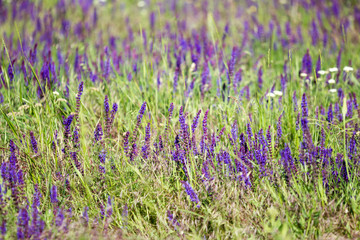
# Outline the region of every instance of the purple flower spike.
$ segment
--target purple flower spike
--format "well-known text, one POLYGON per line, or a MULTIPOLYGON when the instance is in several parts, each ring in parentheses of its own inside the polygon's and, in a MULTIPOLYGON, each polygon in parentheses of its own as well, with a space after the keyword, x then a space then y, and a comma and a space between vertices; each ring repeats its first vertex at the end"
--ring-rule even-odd
POLYGON ((83 91, 83 87, 84 83, 82 82, 79 84, 78 91, 76 98, 76 103, 75 118, 77 123, 79 124, 79 115, 81 103, 81 98, 83 91))
POLYGON ((187 181, 182 181, 183 187, 184 187, 186 192, 190 198, 192 202, 193 202, 197 204, 197 207, 201 207, 200 206, 199 202, 200 203, 199 199, 197 195, 191 186, 187 181))
POLYGON ((95 129, 94 133, 94 137, 95 143, 98 142, 102 140, 103 132, 101 124, 102 123, 98 123, 95 129))
POLYGON ((142 148, 142 154, 144 159, 147 159, 149 154, 150 142, 150 133, 151 129, 150 127, 150 123, 148 123, 146 127, 145 134, 145 142, 143 147, 142 148))
POLYGON ((131 162, 137 155, 137 146, 136 142, 137 140, 138 128, 139 128, 144 114, 146 109, 146 102, 144 102, 141 107, 138 114, 137 119, 136 125, 133 132, 133 139, 132 139, 130 155, 129 155, 131 162))
POLYGON ((53 185, 50 191, 50 195, 51 203, 52 203, 54 204, 58 202, 57 195, 57 189, 56 185, 53 185))
POLYGON ((304 92, 302 99, 301 105, 302 109, 302 117, 306 118, 307 116, 308 118, 308 107, 306 95, 304 92))
POLYGON ((30 139, 33 150, 36 155, 38 152, 38 145, 33 132, 31 130, 30 135, 30 139))

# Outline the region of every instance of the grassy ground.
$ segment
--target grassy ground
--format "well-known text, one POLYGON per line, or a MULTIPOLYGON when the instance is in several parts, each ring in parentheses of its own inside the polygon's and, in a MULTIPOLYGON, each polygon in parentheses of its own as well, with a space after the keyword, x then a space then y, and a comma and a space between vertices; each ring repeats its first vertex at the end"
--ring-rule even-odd
POLYGON ((359 110, 356 99, 359 95, 359 53, 360 5, 355 2, 321 1, 307 4, 303 1, 223 1, 105 2, 24 2, 28 4, 0 2, 2 41, 0 56, 1 77, 0 84, 0 138, 1 156, 0 221, 2 238, 67 239, 111 238, 190 239, 354 239, 360 237, 359 159, 359 110), (327 71, 323 76, 319 70, 327 71))

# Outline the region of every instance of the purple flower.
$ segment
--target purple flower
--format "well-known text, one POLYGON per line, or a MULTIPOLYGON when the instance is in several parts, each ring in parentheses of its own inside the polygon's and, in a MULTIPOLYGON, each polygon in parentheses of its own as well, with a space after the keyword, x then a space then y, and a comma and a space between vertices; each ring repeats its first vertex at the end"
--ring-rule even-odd
POLYGON ((317 25, 314 19, 313 18, 311 25, 310 33, 312 41, 312 45, 315 45, 313 46, 317 45, 319 38, 319 34, 317 25))
POLYGON ((94 137, 95 143, 98 142, 102 140, 103 132, 101 124, 102 123, 98 123, 95 129, 94 133, 94 137))
POLYGON ((129 155, 131 161, 135 159, 134 158, 137 154, 137 148, 136 141, 137 139, 138 129, 140 126, 142 119, 143 116, 145 112, 146 108, 146 102, 143 102, 143 103, 139 111, 139 115, 138 113, 136 125, 133 132, 133 137, 131 145, 130 157, 129 155))
POLYGON ((80 161, 79 161, 77 156, 77 152, 71 152, 70 155, 72 159, 74 162, 76 168, 82 173, 83 173, 83 169, 82 169, 80 161))
POLYGON ((306 118, 307 116, 308 118, 308 107, 307 100, 305 92, 302 97, 301 108, 302 106, 302 117, 306 118))
POLYGON ((176 231, 178 226, 179 228, 180 226, 180 224, 171 212, 168 210, 167 213, 168 220, 170 223, 175 229, 176 231))
POLYGON ((57 213, 55 220, 55 225, 58 227, 62 226, 65 216, 64 215, 62 207, 57 213))
POLYGON ((123 142, 124 152, 126 156, 128 156, 129 150, 129 138, 130 132, 128 132, 130 131, 126 132, 123 142))
MULTIPOLYGON (((311 57, 309 53, 309 49, 307 49, 307 51, 302 60, 302 68, 301 72, 308 74, 306 75, 310 75, 312 72, 312 61, 311 57)), ((307 77, 308 78, 310 76, 307 76, 307 77)))
POLYGON ((193 120, 192 126, 191 127, 193 135, 195 131, 195 129, 196 129, 198 125, 199 119, 201 112, 201 110, 199 110, 197 114, 193 120))
POLYGON ((56 185, 53 185, 50 190, 50 197, 51 203, 55 204, 56 203, 58 202, 57 195, 57 189, 56 185))
POLYGON ((333 120, 333 114, 332 105, 331 103, 328 109, 327 116, 327 121, 331 123, 333 120))
POLYGON ((88 211, 89 208, 86 206, 85 208, 84 206, 84 210, 82 216, 82 217, 85 222, 85 225, 88 225, 89 220, 88 211))
POLYGON ((105 169, 106 155, 106 151, 104 150, 102 150, 99 155, 99 162, 100 160, 99 170, 102 175, 104 175, 106 171, 105 169))
POLYGON ((112 107, 110 119, 109 125, 109 129, 108 129, 110 132, 110 129, 113 124, 115 117, 116 112, 117 114, 118 108, 118 104, 116 103, 114 103, 112 107))
POLYGON ((199 203, 199 199, 197 195, 191 186, 187 181, 181 181, 186 192, 190 198, 192 202, 196 203, 198 208, 199 207, 200 207, 199 203))
POLYGON ((319 55, 316 65, 316 77, 319 78, 320 76, 318 72, 321 70, 321 58, 319 55))
POLYGON ((258 71, 258 85, 259 89, 262 89, 263 81, 262 77, 263 73, 262 68, 261 66, 260 69, 258 71))
POLYGON ((30 220, 27 209, 25 208, 21 209, 20 208, 18 215, 18 219, 17 226, 18 224, 17 234, 17 238, 20 239, 24 239, 29 237, 29 220, 30 220))
POLYGON ((104 101, 105 117, 105 132, 108 133, 109 126, 110 122, 109 111, 110 113, 110 109, 108 97, 106 94, 104 101))
POLYGON ((79 116, 81 101, 81 96, 83 92, 83 85, 84 85, 83 81, 79 84, 78 91, 76 98, 76 103, 75 118, 78 124, 79 124, 79 116))
POLYGON ((38 145, 33 132, 31 130, 30 133, 30 139, 33 150, 36 155, 38 152, 38 145))
POLYGON ((6 221, 4 218, 0 227, 0 231, 3 236, 6 235, 7 230, 6 225, 6 221))
POLYGON ((150 126, 150 122, 149 122, 146 127, 145 130, 145 142, 143 147, 142 148, 142 154, 144 159, 147 159, 149 154, 150 142, 150 132, 151 130, 150 126))
POLYGON ((107 204, 107 208, 106 215, 107 213, 106 217, 109 218, 112 216, 113 212, 112 204, 112 200, 110 196, 108 196, 107 204))

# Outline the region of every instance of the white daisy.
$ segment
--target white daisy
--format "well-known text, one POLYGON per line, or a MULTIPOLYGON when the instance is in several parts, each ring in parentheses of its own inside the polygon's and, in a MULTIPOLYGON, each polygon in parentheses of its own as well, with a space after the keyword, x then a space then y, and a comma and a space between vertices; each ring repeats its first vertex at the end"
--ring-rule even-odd
POLYGON ((329 92, 332 93, 336 93, 337 91, 337 89, 330 89, 329 92))
POLYGON ((145 6, 146 5, 145 1, 139 1, 137 4, 138 7, 141 8, 145 6))
POLYGON ((346 66, 342 69, 344 70, 342 71, 349 72, 353 71, 353 68, 348 66, 346 66))
POLYGON ((273 91, 274 94, 278 96, 282 96, 284 94, 280 91, 274 90, 276 91, 273 91))
POLYGON ((268 93, 266 96, 270 98, 274 98, 276 95, 273 93, 268 93))
POLYGON ((329 68, 329 72, 333 73, 338 72, 338 68, 336 67, 332 67, 334 68, 329 68))
POLYGON ((336 81, 333 79, 329 79, 328 82, 330 84, 334 84, 336 81))
POLYGON ((328 71, 323 70, 319 70, 317 73, 320 75, 324 75, 328 73, 328 71))

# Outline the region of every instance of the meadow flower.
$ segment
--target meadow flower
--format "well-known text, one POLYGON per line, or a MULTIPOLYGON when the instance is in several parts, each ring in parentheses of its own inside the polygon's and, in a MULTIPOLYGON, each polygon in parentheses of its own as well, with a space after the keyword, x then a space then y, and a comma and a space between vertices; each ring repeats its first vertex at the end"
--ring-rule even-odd
POLYGON ((103 132, 102 128, 101 123, 98 123, 94 131, 94 138, 95 142, 101 141, 102 140, 103 132))
POLYGON ((331 93, 335 93, 339 91, 336 89, 330 89, 329 92, 331 93))
POLYGON ((330 67, 328 71, 331 73, 334 73, 338 72, 338 68, 336 67, 332 67, 331 69, 330 67))
POLYGON ((302 116, 304 117, 308 117, 308 105, 307 100, 305 92, 302 97, 301 107, 302 109, 302 116))
POLYGON ((275 90, 275 91, 272 92, 277 96, 281 96, 284 94, 282 93, 284 92, 280 91, 275 90))
POLYGON ((326 75, 328 72, 329 71, 323 70, 319 70, 317 73, 322 76, 322 75, 326 75))
POLYGON ((274 98, 277 96, 273 93, 271 92, 266 95, 268 98, 274 98))
POLYGON ((186 192, 190 198, 190 200, 196 204, 197 204, 197 207, 200 207, 199 201, 200 203, 199 199, 197 195, 191 186, 187 181, 181 181, 186 192))
POLYGON ((150 142, 150 133, 151 129, 150 126, 150 122, 149 122, 146 127, 145 130, 145 142, 142 148, 142 154, 144 159, 147 159, 149 154, 150 142))
POLYGON ((308 76, 308 74, 303 72, 301 74, 300 72, 300 77, 303 77, 304 78, 308 76))
POLYGON ((30 138, 32 147, 35 154, 39 153, 38 152, 38 145, 33 132, 31 130, 30 133, 30 138))
POLYGON ((329 79, 328 82, 330 84, 335 84, 337 82, 333 79, 329 79))
POLYGON ((354 70, 352 67, 346 66, 343 68, 343 71, 348 72, 350 72, 354 70))
POLYGON ((180 224, 171 212, 168 210, 167 213, 168 220, 175 229, 176 231, 178 226, 179 228, 180 226, 180 224))
POLYGON ((52 204, 53 202, 53 204, 58 202, 57 193, 57 189, 56 185, 53 185, 50 190, 50 199, 52 204))

